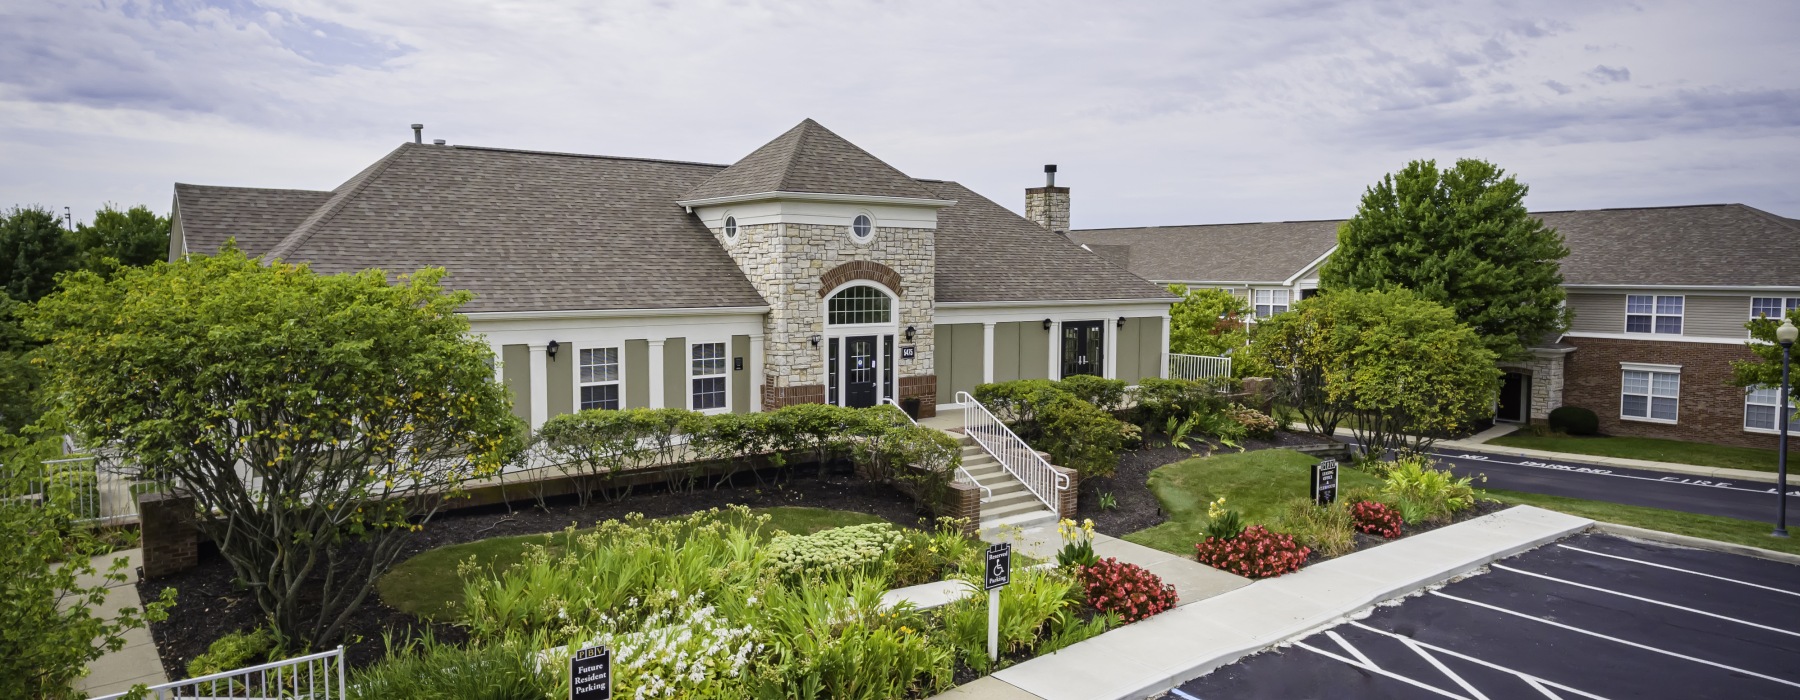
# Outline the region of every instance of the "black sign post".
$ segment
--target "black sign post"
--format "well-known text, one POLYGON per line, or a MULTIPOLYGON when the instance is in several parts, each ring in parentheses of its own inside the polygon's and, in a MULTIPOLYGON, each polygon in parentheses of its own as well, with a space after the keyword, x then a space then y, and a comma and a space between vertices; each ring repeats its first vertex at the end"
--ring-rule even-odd
POLYGON ((1327 459, 1312 466, 1312 495, 1316 504, 1323 506, 1334 502, 1337 496, 1338 482, 1338 462, 1333 459, 1327 459))
POLYGON ((612 700, 611 672, 611 651, 602 645, 583 648, 575 652, 570 658, 570 700, 612 700))
POLYGON ((991 544, 986 553, 985 586, 989 593, 989 614, 988 649, 991 660, 997 660, 1000 595, 1000 589, 1010 583, 1010 543, 991 544))

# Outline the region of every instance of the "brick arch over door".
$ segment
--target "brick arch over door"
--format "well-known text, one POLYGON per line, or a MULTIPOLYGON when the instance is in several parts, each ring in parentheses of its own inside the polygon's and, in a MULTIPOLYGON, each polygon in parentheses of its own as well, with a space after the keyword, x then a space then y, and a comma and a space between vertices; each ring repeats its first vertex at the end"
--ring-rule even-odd
POLYGON ((822 275, 819 294, 822 298, 846 283, 857 280, 874 281, 892 290, 897 295, 904 295, 900 275, 892 269, 880 263, 869 261, 853 261, 836 267, 822 275))

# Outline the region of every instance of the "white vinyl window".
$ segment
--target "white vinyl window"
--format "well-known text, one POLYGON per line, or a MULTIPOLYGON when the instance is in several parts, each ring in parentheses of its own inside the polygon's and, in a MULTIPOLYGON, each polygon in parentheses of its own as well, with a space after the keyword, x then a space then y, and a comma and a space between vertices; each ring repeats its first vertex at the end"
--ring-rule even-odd
POLYGON ((1780 319, 1787 313, 1800 307, 1800 297, 1752 297, 1749 319, 1754 320, 1759 318, 1780 319))
POLYGON ((876 288, 865 286, 852 286, 844 289, 831 297, 827 303, 827 325, 849 325, 879 323, 890 323, 892 319, 892 299, 887 294, 876 288))
POLYGON ((1621 414, 1622 419, 1674 423, 1678 421, 1680 386, 1680 371, 1660 371, 1625 369, 1622 373, 1622 391, 1621 414))
POLYGON ((853 237, 860 241, 868 239, 873 233, 873 224, 872 220, 869 216, 859 214, 852 220, 851 231, 853 237))
POLYGON ((691 409, 696 411, 721 410, 727 408, 728 361, 725 342, 696 343, 691 346, 691 409))
POLYGON ((1283 289, 1259 289, 1254 291, 1254 310, 1257 318, 1267 318, 1275 314, 1283 313, 1288 310, 1289 296, 1289 290, 1283 289))
POLYGON ((1625 332, 1674 335, 1681 335, 1684 304, 1684 297, 1679 295, 1627 295, 1627 303, 1625 332))
POLYGON ((725 235, 728 239, 735 239, 738 232, 738 224, 734 216, 727 216, 724 222, 723 230, 725 235))
POLYGON ((620 352, 617 347, 581 349, 579 353, 579 410, 602 409, 615 410, 621 408, 620 371, 620 352))
POLYGON ((1787 420, 1790 431, 1795 428, 1792 417, 1796 410, 1795 398, 1790 390, 1789 403, 1786 411, 1781 411, 1779 406, 1780 400, 1778 387, 1757 387, 1746 392, 1744 430, 1763 432, 1778 432, 1781 420, 1787 420))

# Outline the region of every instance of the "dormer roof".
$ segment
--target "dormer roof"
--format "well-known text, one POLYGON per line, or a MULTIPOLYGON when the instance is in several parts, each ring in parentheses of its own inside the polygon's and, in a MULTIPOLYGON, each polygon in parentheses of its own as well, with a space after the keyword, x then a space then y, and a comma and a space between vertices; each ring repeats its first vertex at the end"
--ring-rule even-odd
POLYGON ((934 194, 910 177, 808 118, 712 177, 683 196, 680 201, 684 205, 733 200, 778 193, 844 195, 878 198, 936 200, 934 194))

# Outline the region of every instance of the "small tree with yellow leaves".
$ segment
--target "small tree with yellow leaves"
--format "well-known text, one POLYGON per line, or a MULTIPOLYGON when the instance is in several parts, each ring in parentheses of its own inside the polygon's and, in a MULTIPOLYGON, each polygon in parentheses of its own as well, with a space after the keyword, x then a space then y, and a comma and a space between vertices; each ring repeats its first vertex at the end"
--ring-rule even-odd
POLYGON ((27 318, 27 329, 49 344, 41 351, 50 401, 91 449, 119 460, 122 472, 195 497, 199 527, 212 538, 288 647, 320 647, 338 639, 379 578, 395 560, 408 533, 416 531, 470 480, 494 474, 518 450, 522 429, 493 373, 489 346, 469 336, 467 320, 455 312, 472 295, 441 288, 442 269, 425 269, 391 284, 383 271, 321 276, 303 265, 265 264, 228 247, 218 255, 121 271, 109 280, 89 272, 75 272, 27 318))

